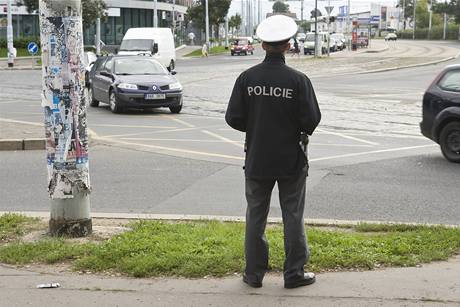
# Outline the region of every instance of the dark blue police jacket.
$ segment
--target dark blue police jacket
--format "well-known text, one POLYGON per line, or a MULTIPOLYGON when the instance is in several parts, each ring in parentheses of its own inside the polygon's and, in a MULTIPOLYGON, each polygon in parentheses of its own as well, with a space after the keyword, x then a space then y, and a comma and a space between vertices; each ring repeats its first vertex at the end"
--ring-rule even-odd
POLYGON ((316 97, 311 82, 306 75, 285 65, 284 54, 268 54, 263 62, 243 72, 236 80, 227 110, 225 118, 228 125, 235 129, 246 133, 246 141, 247 149, 245 163, 245 176, 251 178, 280 178, 298 175, 306 165, 305 157, 299 145, 301 131, 311 135, 320 122, 321 115, 316 97))

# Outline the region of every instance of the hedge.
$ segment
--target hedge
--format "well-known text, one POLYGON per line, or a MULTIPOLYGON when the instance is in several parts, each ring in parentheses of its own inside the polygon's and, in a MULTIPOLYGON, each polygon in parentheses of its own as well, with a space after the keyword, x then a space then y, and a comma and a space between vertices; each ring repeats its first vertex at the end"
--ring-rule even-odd
MULTIPOLYGON (((449 25, 447 29, 446 38, 448 40, 459 40, 459 25, 449 25)), ((439 40, 443 39, 443 26, 433 26, 431 32, 430 39, 435 40, 439 40)), ((415 39, 428 39, 429 35, 428 28, 420 28, 415 30, 415 39)), ((398 38, 409 39, 413 38, 413 29, 409 29, 398 32, 398 38)))
MULTIPOLYGON (((30 42, 34 42, 40 45, 40 38, 38 37, 22 37, 20 38, 15 38, 14 41, 14 47, 20 49, 18 48, 26 49, 28 45, 30 42)), ((7 39, 3 38, 1 38, 0 41, 0 48, 7 48, 7 39)))

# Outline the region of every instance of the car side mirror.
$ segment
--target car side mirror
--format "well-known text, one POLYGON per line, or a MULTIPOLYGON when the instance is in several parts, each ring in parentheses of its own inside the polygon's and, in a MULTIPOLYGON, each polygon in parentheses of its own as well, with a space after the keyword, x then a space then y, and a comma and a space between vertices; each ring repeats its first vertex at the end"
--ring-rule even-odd
POLYGON ((111 78, 113 80, 114 78, 112 74, 106 71, 102 71, 101 70, 100 75, 111 78))
POLYGON ((154 54, 158 53, 158 43, 154 43, 153 47, 152 48, 152 53, 154 54))

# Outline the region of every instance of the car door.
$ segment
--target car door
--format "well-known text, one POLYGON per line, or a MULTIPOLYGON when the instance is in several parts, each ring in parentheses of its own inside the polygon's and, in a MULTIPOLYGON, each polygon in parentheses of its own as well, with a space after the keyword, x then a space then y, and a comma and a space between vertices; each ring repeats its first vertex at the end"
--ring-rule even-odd
POLYGON ((109 103, 109 90, 113 82, 113 78, 111 77, 112 73, 112 65, 113 61, 112 58, 108 58, 102 66, 100 72, 96 74, 98 82, 97 87, 98 95, 96 99, 100 101, 105 103, 109 103))
POLYGON ((95 63, 94 71, 91 72, 91 82, 93 93, 94 99, 100 101, 102 96, 102 88, 101 77, 100 73, 103 68, 105 63, 107 60, 107 58, 102 58, 95 63))

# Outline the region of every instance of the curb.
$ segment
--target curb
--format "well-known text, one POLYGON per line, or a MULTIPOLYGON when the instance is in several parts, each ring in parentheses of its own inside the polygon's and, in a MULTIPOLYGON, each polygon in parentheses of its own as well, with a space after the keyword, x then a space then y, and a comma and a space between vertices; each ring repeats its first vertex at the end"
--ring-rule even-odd
MULTIPOLYGON (((207 215, 190 215, 186 214, 182 215, 172 214, 160 214, 112 213, 92 212, 90 218, 99 219, 140 220, 180 221, 208 221, 231 222, 245 222, 245 216, 229 216, 207 215)), ((304 223, 311 226, 355 226, 361 224, 395 225, 407 225, 418 226, 439 227, 460 228, 460 225, 421 223, 400 222, 392 221, 380 221, 358 220, 346 220, 324 219, 304 219, 304 223)), ((50 213, 42 211, 0 211, 0 216, 6 214, 19 214, 34 218, 40 218, 45 219, 50 217, 50 213)), ((271 224, 282 224, 282 218, 270 218, 266 221, 271 224)))
POLYGON ((177 51, 181 50, 187 47, 188 46, 184 44, 180 46, 174 49, 177 51))
POLYGON ((379 53, 389 50, 389 49, 388 45, 387 47, 381 49, 377 49, 373 50, 372 49, 361 52, 362 53, 379 53))
POLYGON ((46 147, 46 142, 44 138, 31 138, 29 139, 0 139, 0 151, 9 151, 30 150, 44 150, 46 147))
POLYGON ((40 70, 42 69, 41 65, 33 68, 31 67, 14 67, 10 68, 6 67, 4 68, 0 68, 0 71, 15 71, 32 70, 40 70))

